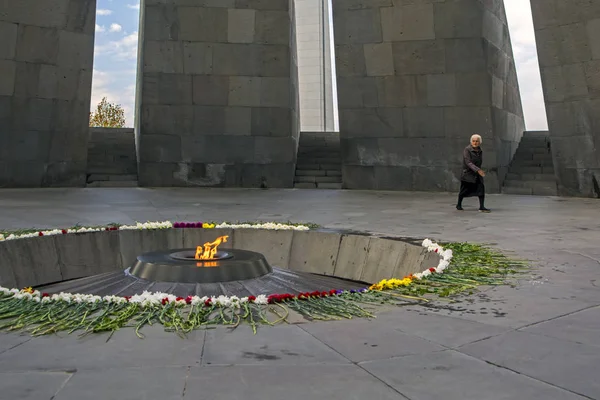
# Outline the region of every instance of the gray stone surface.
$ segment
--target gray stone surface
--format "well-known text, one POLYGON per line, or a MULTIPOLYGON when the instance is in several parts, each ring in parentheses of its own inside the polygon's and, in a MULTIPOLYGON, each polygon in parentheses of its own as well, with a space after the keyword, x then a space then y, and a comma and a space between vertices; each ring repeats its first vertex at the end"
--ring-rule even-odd
POLYGON ((464 346, 461 350, 465 353, 502 367, 527 375, 546 382, 550 382, 579 394, 596 398, 600 392, 600 384, 596 378, 597 374, 596 368, 600 359, 600 347, 551 338, 523 332, 511 332, 504 335, 492 338, 476 343, 464 346), (567 364, 562 361, 569 359, 577 359, 577 365, 567 364))
POLYGON ((414 354, 422 354, 444 350, 444 347, 413 335, 406 334, 397 329, 391 329, 393 324, 379 324, 376 320, 362 319, 357 319, 340 322, 327 322, 303 325, 302 328, 327 345, 342 354, 355 363, 371 360, 386 359, 414 354), (342 330, 345 334, 339 334, 342 330))
MULTIPOLYGON (((120 330, 106 343, 108 336, 27 338, 14 333, 0 335, 0 386, 7 389, 16 378, 14 372, 69 371, 74 375, 56 395, 56 399, 84 398, 91 393, 101 393, 112 398, 139 398, 139 393, 146 393, 148 399, 164 399, 176 393, 179 398, 305 398, 320 395, 334 399, 366 398, 368 394, 385 398, 436 399, 579 399, 600 398, 594 373, 598 364, 597 322, 600 293, 597 288, 599 227, 596 199, 489 195, 490 215, 477 213, 473 203, 465 203, 466 211, 459 213, 454 210, 455 195, 420 193, 296 190, 186 189, 135 189, 101 189, 3 190, 0 197, 0 228, 64 227, 78 223, 86 225, 153 220, 285 220, 317 222, 330 228, 365 230, 373 233, 454 241, 487 242, 514 256, 532 259, 532 269, 519 276, 514 287, 484 288, 480 294, 458 298, 458 303, 439 302, 433 307, 384 308, 372 322, 344 321, 260 328, 256 337, 246 325, 233 331, 222 329, 194 333, 212 337, 204 341, 200 335, 182 339, 155 326, 143 329, 146 339, 138 340, 131 330, 120 330), (398 350, 408 343, 416 343, 413 355, 385 357, 379 346, 363 351, 365 344, 391 343, 397 331, 406 335, 398 350), (205 364, 209 357, 226 365, 205 364), (352 357, 366 360, 353 365, 352 357), (421 346, 422 340, 431 343, 431 348, 421 346)), ((22 384, 22 390, 42 394, 46 383, 32 379, 22 384)), ((398 349, 388 346, 390 354, 398 349)))
POLYGON ((559 195, 573 196, 600 197, 600 134, 598 129, 600 122, 600 6, 594 1, 581 1, 531 0, 538 55, 552 147, 552 151, 558 186, 559 195))
POLYGON ((342 235, 333 233, 313 232, 295 232, 292 245, 289 264, 292 269, 297 271, 319 273, 326 275, 333 275, 338 254, 342 235), (310 251, 308 249, 315 249, 320 248, 320 252, 310 251))
POLYGON ((227 332, 227 328, 221 327, 207 332, 202 361, 202 365, 274 365, 347 364, 349 360, 297 326, 289 325, 279 325, 268 329, 261 330, 260 335, 252 335, 252 330, 247 326, 242 326, 236 330, 227 332))
POLYGON ((176 400, 180 399, 185 390, 186 379, 189 368, 174 366, 158 367, 150 366, 130 368, 115 368, 106 370, 102 373, 111 384, 107 385, 101 380, 97 380, 98 372, 91 370, 85 370, 77 373, 53 399, 59 400, 80 399, 97 399, 99 393, 107 398, 132 399, 155 399, 176 400))
POLYGON ((210 397, 221 399, 230 399, 242 397, 248 400, 275 399, 304 400, 309 396, 333 399, 353 399, 374 398, 382 400, 393 400, 403 398, 395 391, 357 366, 345 364, 346 365, 312 365, 308 367, 304 365, 279 365, 275 367, 257 365, 245 366, 232 366, 192 368, 187 382, 187 388, 184 399, 197 399, 209 386, 211 390, 210 397), (213 386, 215 381, 234 382, 243 382, 244 391, 243 395, 239 390, 240 386, 233 384, 228 384, 213 386))
POLYGON ((41 371, 39 372, 9 373, 4 373, 0 374, 0 378, 3 382, 3 387, 1 395, 3 399, 19 398, 25 400, 48 399, 54 398, 55 394, 60 391, 65 384, 72 378, 73 373, 60 371, 55 372, 49 371, 41 371), (37 384, 34 388, 30 386, 34 380, 37 384))
POLYGON ((447 351, 402 357, 400 358, 369 362, 362 364, 365 369, 410 399, 424 399, 431 400, 439 398, 441 387, 445 398, 455 399, 476 398, 484 398, 492 400, 503 399, 523 398, 541 400, 550 398, 570 400, 581 399, 581 397, 564 390, 528 378, 507 370, 497 368, 482 361, 450 350, 447 351))
POLYGON ((369 0, 358 3, 333 0, 335 35, 343 185, 349 189, 409 190, 441 191, 456 190, 459 185, 463 149, 474 132, 483 136, 484 169, 488 171, 486 186, 487 192, 498 193, 524 128, 523 114, 503 1, 483 2, 477 0, 408 2, 369 0))
POLYGON ((182 2, 171 0, 159 2, 149 1, 142 4, 142 25, 137 104, 139 115, 136 126, 139 178, 140 186, 187 186, 292 187, 298 134, 297 63, 295 59, 295 42, 290 40, 292 33, 293 7, 289 8, 287 0, 276 0, 269 2, 182 2))
POLYGON ((88 182, 105 180, 109 180, 113 177, 126 176, 136 178, 131 180, 137 180, 137 162, 135 144, 134 130, 130 128, 117 129, 113 128, 99 128, 90 128, 88 148, 87 167, 88 182), (108 179, 101 179, 105 174, 108 179))
POLYGON ((20 2, 1 2, 0 7, 0 36, 2 40, 0 47, 0 138, 0 187, 84 186, 85 182, 95 23, 96 0, 73 1, 69 0, 28 0, 20 2))
POLYGON ((271 266, 276 266, 282 268, 289 268, 290 254, 294 232, 292 231, 270 231, 266 230, 259 233, 253 229, 237 229, 233 232, 235 248, 244 249, 259 252, 265 255, 267 260, 271 266))

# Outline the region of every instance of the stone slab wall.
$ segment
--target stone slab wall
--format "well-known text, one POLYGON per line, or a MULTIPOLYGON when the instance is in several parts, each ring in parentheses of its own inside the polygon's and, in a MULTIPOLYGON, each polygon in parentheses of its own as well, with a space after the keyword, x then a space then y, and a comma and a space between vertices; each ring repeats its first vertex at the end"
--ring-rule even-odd
POLYGON ((293 183, 298 131, 294 112, 297 102, 293 97, 294 67, 290 55, 291 26, 289 0, 184 0, 142 0, 138 78, 138 117, 136 124, 139 180, 140 186, 192 186, 291 187, 293 183))
POLYGON ((96 0, 19 0, 0 2, 0 187, 85 186, 89 114, 92 77, 96 0))
POLYGON ((553 162, 558 181, 558 195, 600 197, 600 2, 593 0, 531 0, 539 61, 541 72, 553 157, 553 162))
POLYGON ((101 128, 95 127, 89 129, 88 159, 87 170, 87 175, 137 175, 137 165, 135 145, 134 128, 101 128))
POLYGON ((468 145, 470 136, 476 132, 483 137, 484 168, 489 171, 486 183, 487 192, 498 192, 524 129, 522 109, 503 1, 453 0, 426 1, 372 0, 333 0, 338 98, 344 187, 354 189, 457 191, 459 185, 463 148, 468 145))

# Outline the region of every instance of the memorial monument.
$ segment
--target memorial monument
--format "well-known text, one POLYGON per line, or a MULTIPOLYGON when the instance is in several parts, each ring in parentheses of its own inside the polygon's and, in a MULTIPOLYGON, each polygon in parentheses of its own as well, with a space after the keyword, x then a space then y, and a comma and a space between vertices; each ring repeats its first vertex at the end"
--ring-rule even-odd
MULTIPOLYGON (((522 108, 503 1, 453 0, 414 2, 383 0, 332 0, 339 112, 343 187, 350 189, 374 189, 455 191, 459 184, 461 151, 472 132, 483 135, 488 192, 499 192, 524 129, 522 108)), ((300 116, 295 2, 286 0, 238 0, 208 1, 142 0, 136 103, 136 144, 139 186, 242 187, 293 187, 301 120, 300 116)), ((96 0, 23 0, 0 4, 0 156, 0 187, 85 186, 87 154, 96 0)), ((599 147, 600 3, 592 0, 531 0, 550 131, 550 142, 560 195, 599 196, 600 152, 599 147)))

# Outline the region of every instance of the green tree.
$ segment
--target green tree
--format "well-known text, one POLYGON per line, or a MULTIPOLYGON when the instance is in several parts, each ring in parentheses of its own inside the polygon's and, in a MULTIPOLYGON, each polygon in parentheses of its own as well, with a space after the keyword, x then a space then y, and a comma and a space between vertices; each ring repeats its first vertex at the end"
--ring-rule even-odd
POLYGON ((91 112, 89 126, 94 127, 123 128, 126 122, 125 120, 123 108, 117 104, 109 103, 105 96, 98 105, 95 112, 91 112))

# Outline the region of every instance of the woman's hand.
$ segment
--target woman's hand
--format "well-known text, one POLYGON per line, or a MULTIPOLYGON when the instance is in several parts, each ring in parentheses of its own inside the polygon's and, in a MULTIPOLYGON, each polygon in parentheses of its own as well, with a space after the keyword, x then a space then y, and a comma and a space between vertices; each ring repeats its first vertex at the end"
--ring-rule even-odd
POLYGON ((481 177, 485 177, 485 175, 486 175, 484 171, 480 169, 479 171, 478 169, 478 173, 481 177))

